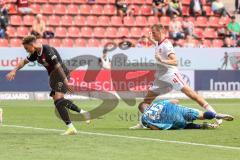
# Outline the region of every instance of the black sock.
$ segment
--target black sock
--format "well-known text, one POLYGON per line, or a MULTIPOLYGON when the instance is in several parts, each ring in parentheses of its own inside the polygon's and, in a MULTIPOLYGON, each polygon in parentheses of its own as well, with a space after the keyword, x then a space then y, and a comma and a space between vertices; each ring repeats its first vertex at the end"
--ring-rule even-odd
POLYGON ((81 109, 79 108, 77 108, 79 107, 72 102, 72 101, 65 99, 64 99, 67 104, 66 107, 67 108, 73 111, 80 113, 81 111, 81 109))
POLYGON ((66 108, 65 109, 65 105, 64 98, 63 99, 59 99, 54 102, 55 105, 57 110, 58 110, 60 116, 65 123, 67 125, 71 123, 71 120, 70 120, 68 112, 66 108))
POLYGON ((201 129, 201 125, 192 123, 188 123, 184 129, 201 129))

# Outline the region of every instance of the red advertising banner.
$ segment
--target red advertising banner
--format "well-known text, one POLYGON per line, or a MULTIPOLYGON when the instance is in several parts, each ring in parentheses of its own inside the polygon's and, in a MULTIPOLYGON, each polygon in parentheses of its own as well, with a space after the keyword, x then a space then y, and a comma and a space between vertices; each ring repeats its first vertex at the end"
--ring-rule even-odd
POLYGON ((105 91, 146 91, 151 85, 154 79, 154 75, 155 71, 132 71, 134 70, 129 71, 123 70, 125 71, 116 70, 112 71, 108 70, 102 70, 98 71, 94 70, 76 70, 71 73, 71 75, 70 84, 74 86, 75 91, 90 91, 94 90, 105 91))

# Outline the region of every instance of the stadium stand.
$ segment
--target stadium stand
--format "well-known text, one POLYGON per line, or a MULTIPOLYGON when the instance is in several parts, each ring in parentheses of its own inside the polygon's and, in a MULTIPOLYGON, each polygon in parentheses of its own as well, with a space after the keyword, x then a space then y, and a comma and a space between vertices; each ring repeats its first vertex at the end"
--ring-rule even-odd
MULTIPOLYGON (((32 8, 33 14, 41 13, 49 29, 55 33, 55 38, 49 40, 49 43, 57 47, 70 47, 74 46, 78 47, 91 46, 100 46, 105 42, 114 41, 119 42, 123 36, 136 42, 139 38, 150 31, 149 27, 150 25, 160 23, 167 27, 169 27, 170 17, 164 16, 154 16, 152 12, 152 0, 142 0, 136 1, 128 0, 129 5, 134 11, 134 16, 125 16, 123 20, 118 16, 116 15, 115 0, 96 0, 95 3, 87 3, 86 0, 30 0, 30 7, 32 8)), ((221 27, 230 21, 230 18, 226 17, 221 18, 213 15, 211 9, 211 5, 203 1, 205 11, 207 12, 207 17, 202 17, 200 16, 195 18, 189 16, 189 8, 190 0, 183 0, 183 16, 177 19, 182 20, 188 18, 195 23, 195 33, 200 38, 195 40, 196 44, 202 38, 206 39, 205 46, 219 46, 222 39, 218 36, 216 31, 218 27, 221 27)), ((10 14, 10 24, 7 29, 8 37, 7 42, 8 40, 10 46, 19 46, 19 42, 20 38, 30 33, 32 23, 34 19, 34 15, 19 15, 15 13, 10 14)), ((6 46, 6 40, 2 40, 0 44, 6 46)), ((180 43, 184 43, 184 39, 183 41, 180 43)))

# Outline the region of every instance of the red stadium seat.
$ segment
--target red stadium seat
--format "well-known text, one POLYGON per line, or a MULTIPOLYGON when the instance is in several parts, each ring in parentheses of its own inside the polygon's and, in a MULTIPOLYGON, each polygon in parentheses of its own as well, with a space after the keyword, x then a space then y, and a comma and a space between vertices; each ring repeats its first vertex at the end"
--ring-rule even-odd
POLYGON ((108 0, 108 3, 111 4, 115 4, 116 0, 108 0))
POLYGON ((48 31, 50 31, 55 32, 55 28, 47 26, 45 30, 48 31))
POLYGON ((193 17, 187 17, 186 20, 190 20, 194 25, 195 23, 195 18, 193 17))
POLYGON ((75 46, 78 47, 86 47, 87 43, 85 39, 76 39, 75 42, 75 46))
POLYGON ((138 38, 142 36, 142 29, 141 28, 133 27, 130 29, 131 33, 131 37, 138 38))
POLYGON ((135 21, 133 17, 124 17, 124 25, 126 26, 130 26, 130 27, 134 26, 135 22, 135 21))
POLYGON ((149 35, 150 31, 151 33, 151 28, 147 27, 146 26, 143 30, 143 35, 147 35, 145 36, 149 35))
POLYGON ((73 47, 74 44, 72 39, 63 39, 62 42, 62 46, 65 47, 73 47))
POLYGON ((149 5, 152 5, 152 2, 154 1, 150 0, 146 0, 145 3, 149 5))
POLYGON ((91 6, 90 5, 86 5, 84 4, 80 6, 80 14, 85 14, 89 15, 91 12, 91 6))
POLYGON ((79 28, 75 27, 71 27, 69 28, 68 29, 68 36, 73 38, 77 38, 80 37, 80 32, 79 28))
POLYGON ((114 15, 116 12, 116 7, 113 5, 105 5, 103 10, 103 14, 110 15, 114 15))
POLYGON ((67 32, 66 28, 62 27, 57 27, 59 28, 56 28, 55 32, 55 36, 60 38, 64 38, 67 37, 67 32))
POLYGON ((135 26, 146 26, 147 22, 147 21, 146 17, 142 16, 137 16, 135 20, 135 26))
POLYGON ((32 10, 33 15, 34 14, 38 14, 41 13, 41 6, 37 4, 31 4, 30 7, 32 10))
POLYGON ((215 17, 211 16, 213 17, 209 17, 208 21, 208 25, 211 27, 220 27, 219 22, 219 17, 215 17))
POLYGON ((207 16, 212 16, 213 14, 212 9, 211 11, 211 6, 203 6, 203 8, 206 12, 207 16))
POLYGON ((133 1, 134 4, 138 4, 140 5, 143 4, 141 5, 145 4, 145 0, 136 0, 138 1, 133 1))
POLYGON ((92 28, 88 27, 84 27, 82 28, 81 29, 81 36, 84 37, 92 37, 93 36, 93 32, 92 28))
POLYGON ((142 15, 146 15, 147 16, 152 15, 152 8, 148 6, 144 5, 145 6, 142 6, 140 10, 142 11, 140 11, 142 15))
POLYGON ((68 14, 72 15, 76 15, 79 14, 79 9, 77 5, 76 5, 70 4, 72 5, 68 5, 68 10, 67 8, 68 12, 67 10, 68 14))
POLYGON ((176 17, 177 22, 178 21, 183 22, 183 17, 176 17))
POLYGON ((148 17, 148 25, 159 24, 159 20, 157 16, 152 16, 148 17))
POLYGON ((185 16, 189 16, 189 7, 185 6, 183 6, 182 9, 182 15, 185 16))
POLYGON ((203 38, 204 37, 203 33, 203 29, 201 28, 195 28, 194 30, 194 34, 196 34, 199 38, 203 38))
POLYGON ((219 21, 219 23, 222 25, 227 24, 232 20, 228 17, 221 17, 219 21))
POLYGON ((74 3, 79 4, 85 4, 86 2, 86 0, 73 0, 74 3))
POLYGON ((22 23, 22 18, 20 16, 16 15, 12 15, 11 17, 10 15, 10 24, 13 25, 21 25, 22 23))
POLYGON ((73 0, 60 0, 61 3, 65 4, 69 4, 73 3, 73 0))
POLYGON ((103 9, 104 8, 100 5, 93 5, 91 11, 92 9, 92 14, 97 15, 102 15, 103 9))
POLYGON ((99 47, 100 45, 100 44, 99 40, 95 39, 89 39, 88 42, 87 46, 90 47, 99 47))
POLYGON ((101 4, 107 4, 108 2, 108 0, 96 0, 96 3, 101 4))
POLYGON ((206 0, 202 0, 202 4, 205 5, 206 5, 206 0))
POLYGON ((118 37, 128 37, 129 35, 129 29, 125 27, 121 27, 118 29, 117 36, 118 37))
POLYGON ((203 44, 204 47, 207 48, 211 48, 212 46, 212 44, 210 40, 208 40, 204 39, 203 44))
POLYGON ((94 28, 94 29, 93 33, 94 37, 101 38, 105 37, 105 28, 101 27, 98 27, 94 28))
POLYGON ((54 47, 61 47, 61 40, 59 39, 50 39, 49 42, 50 45, 54 47))
POLYGON ((190 0, 182 0, 182 4, 189 5, 190 4, 190 0))
POLYGON ((18 27, 17 30, 17 37, 25 37, 25 36, 29 35, 29 31, 27 27, 26 27, 20 26, 22 27, 18 27))
POLYGON ((8 47, 8 40, 6 39, 0 39, 0 47, 8 47))
POLYGON ((75 25, 78 26, 84 26, 86 24, 86 20, 85 16, 76 16, 74 22, 75 25))
POLYGON ((23 17, 23 24, 27 26, 32 26, 35 18, 34 17, 30 15, 27 15, 23 17))
POLYGON ((212 43, 212 46, 216 48, 221 48, 223 45, 223 41, 219 39, 214 39, 212 43))
POLYGON ((128 8, 130 12, 131 10, 131 14, 136 15, 141 15, 141 12, 140 7, 139 7, 136 5, 130 5, 128 8))
POLYGON ((42 6, 42 11, 41 9, 42 14, 53 14, 53 6, 48 4, 46 4, 42 6))
POLYGON ((110 18, 107 16, 100 16, 98 19, 98 23, 96 23, 100 26, 108 26, 110 23, 110 18))
POLYGON ((111 38, 116 38, 117 36, 117 29, 113 27, 108 27, 106 30, 106 37, 111 38))
POLYGON ((121 26, 123 24, 122 21, 121 17, 117 16, 112 16, 111 19, 111 25, 114 26, 121 26))
POLYGON ((101 39, 101 46, 105 46, 108 42, 109 43, 114 41, 111 39, 101 39))
POLYGON ((216 33, 215 29, 211 28, 206 28, 204 32, 205 39, 206 38, 216 38, 217 36, 217 31, 216 33))
POLYGON ((53 16, 49 16, 48 23, 47 24, 51 26, 59 26, 61 21, 60 17, 59 16, 51 15, 53 16))
POLYGON ((10 46, 13 47, 22 47, 22 40, 18 39, 10 39, 10 46))
POLYGON ((195 20, 195 25, 198 26, 205 27, 206 26, 208 21, 206 17, 197 17, 196 22, 195 20))
POLYGON ((37 39, 37 43, 38 42, 42 44, 48 44, 48 42, 49 44, 48 39, 37 39))
POLYGON ((40 4, 44 3, 47 3, 49 1, 47 0, 31 0, 30 2, 31 4, 36 3, 42 3, 40 4))
POLYGON ((160 16, 160 24, 162 24, 164 26, 169 26, 170 20, 170 18, 166 16, 162 16, 161 18, 160 16))
POLYGON ((15 27, 8 26, 7 29, 6 34, 7 32, 8 37, 15 37, 16 35, 16 31, 15 27))
POLYGON ((97 16, 88 16, 86 20, 86 25, 91 26, 97 26, 98 25, 97 22, 98 19, 97 16))
POLYGON ((59 5, 55 5, 54 8, 54 12, 55 14, 64 15, 67 13, 67 10, 65 5, 57 4, 59 5))
POLYGON ((73 20, 72 16, 70 16, 64 15, 66 16, 62 16, 61 19, 61 23, 60 24, 64 26, 72 26, 74 21, 73 20))
POLYGON ((52 3, 55 4, 53 3, 58 4, 60 3, 60 0, 48 0, 49 3, 52 3))

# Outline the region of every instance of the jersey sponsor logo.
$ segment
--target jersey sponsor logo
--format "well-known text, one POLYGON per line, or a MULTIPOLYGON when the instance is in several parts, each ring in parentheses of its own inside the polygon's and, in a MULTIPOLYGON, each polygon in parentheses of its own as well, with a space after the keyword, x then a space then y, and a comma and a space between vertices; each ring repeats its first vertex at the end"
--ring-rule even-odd
POLYGON ((53 60, 57 58, 57 57, 58 56, 54 55, 50 58, 53 60))

